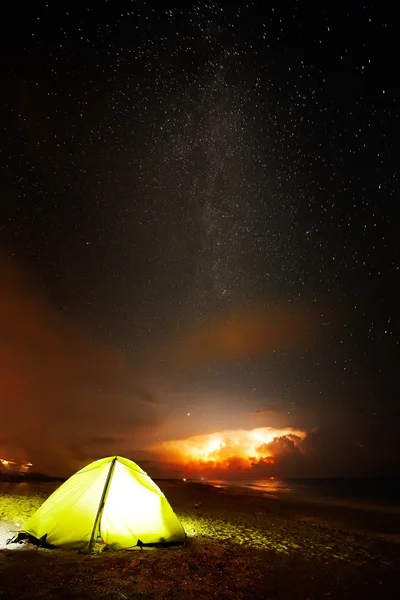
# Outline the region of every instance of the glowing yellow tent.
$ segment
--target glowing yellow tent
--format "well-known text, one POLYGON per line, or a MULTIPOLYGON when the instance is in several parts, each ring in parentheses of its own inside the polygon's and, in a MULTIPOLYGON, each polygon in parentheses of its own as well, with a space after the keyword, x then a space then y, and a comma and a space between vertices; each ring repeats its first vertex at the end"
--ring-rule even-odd
POLYGON ((74 474, 51 495, 26 523, 18 536, 20 541, 24 534, 53 546, 71 548, 92 551, 96 544, 103 544, 114 549, 127 549, 145 545, 173 543, 181 543, 185 541, 185 532, 162 491, 140 467, 130 460, 118 456, 97 460, 74 474))

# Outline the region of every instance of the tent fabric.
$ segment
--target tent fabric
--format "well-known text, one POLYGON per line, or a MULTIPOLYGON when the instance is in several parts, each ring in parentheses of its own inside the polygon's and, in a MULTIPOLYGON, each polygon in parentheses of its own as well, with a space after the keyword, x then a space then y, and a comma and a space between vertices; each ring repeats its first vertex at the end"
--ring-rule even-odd
POLYGON ((45 539, 46 543, 52 546, 86 550, 92 550, 95 543, 99 541, 114 549, 126 549, 144 545, 183 543, 186 537, 184 530, 162 491, 142 469, 132 461, 122 457, 118 456, 97 460, 74 474, 51 495, 25 524, 22 531, 37 540, 45 539))

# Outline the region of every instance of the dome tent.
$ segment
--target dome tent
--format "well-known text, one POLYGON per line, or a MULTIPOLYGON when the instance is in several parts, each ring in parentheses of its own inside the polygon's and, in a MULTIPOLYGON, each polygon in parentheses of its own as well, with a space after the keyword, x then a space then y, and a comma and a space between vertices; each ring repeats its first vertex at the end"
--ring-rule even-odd
POLYGON ((162 491, 140 467, 130 460, 119 456, 114 456, 101 459, 91 463, 73 475, 56 490, 28 520, 21 531, 10 541, 19 541, 27 537, 37 542, 56 547, 93 551, 95 545, 99 543, 113 549, 127 549, 149 545, 184 543, 186 536, 184 530, 162 491))

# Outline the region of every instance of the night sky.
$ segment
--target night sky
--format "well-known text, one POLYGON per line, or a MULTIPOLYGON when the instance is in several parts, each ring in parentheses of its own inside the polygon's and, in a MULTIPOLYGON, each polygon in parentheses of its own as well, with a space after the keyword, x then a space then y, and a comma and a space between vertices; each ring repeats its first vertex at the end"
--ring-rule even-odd
POLYGON ((300 429, 308 433, 296 461, 286 460, 279 475, 386 475, 400 472, 398 368, 400 255, 397 231, 400 221, 399 186, 399 80, 396 66, 399 44, 400 9, 392 3, 337 4, 330 8, 303 8, 300 2, 187 3, 187 8, 139 2, 97 3, 32 3, 22 15, 19 7, 1 24, 0 319, 0 452, 33 461, 38 470, 66 472, 85 460, 118 452, 136 460, 153 475, 168 472, 147 448, 153 444, 216 431, 267 427, 300 429))

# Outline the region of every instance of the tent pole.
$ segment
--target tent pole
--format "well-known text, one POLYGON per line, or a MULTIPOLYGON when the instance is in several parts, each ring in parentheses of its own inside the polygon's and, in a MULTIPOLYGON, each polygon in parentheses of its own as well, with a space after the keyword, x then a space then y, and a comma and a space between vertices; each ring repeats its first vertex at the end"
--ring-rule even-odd
POLYGON ((117 459, 116 455, 111 462, 106 481, 103 490, 99 505, 96 516, 92 531, 91 537, 88 544, 87 551, 88 553, 92 551, 94 543, 94 539, 96 534, 97 529, 99 525, 106 498, 107 491, 111 480, 117 459))

